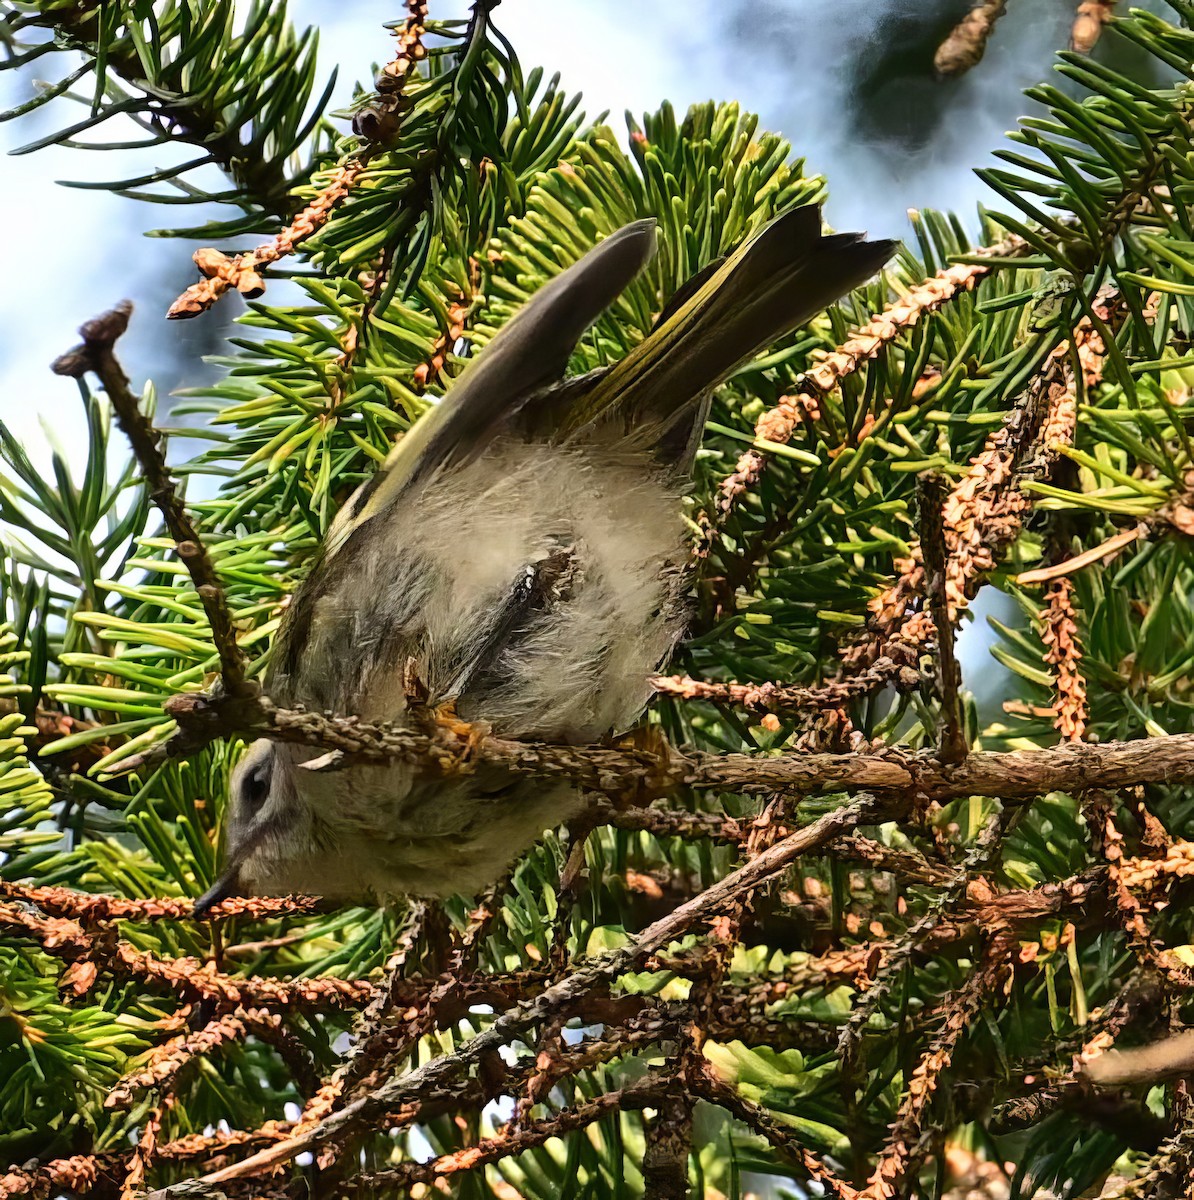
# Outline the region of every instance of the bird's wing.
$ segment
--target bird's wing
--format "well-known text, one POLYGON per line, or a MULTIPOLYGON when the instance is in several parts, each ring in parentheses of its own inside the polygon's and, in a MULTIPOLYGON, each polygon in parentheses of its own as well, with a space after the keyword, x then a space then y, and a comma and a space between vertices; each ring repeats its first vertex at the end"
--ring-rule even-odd
POLYGON ((360 488, 339 513, 330 531, 325 555, 335 554, 355 528, 391 506, 436 471, 475 456, 531 396, 561 379, 575 346, 588 327, 637 275, 655 253, 655 220, 647 219, 628 224, 610 236, 540 290, 500 331, 448 390, 436 406, 421 417, 390 454, 375 476, 360 488))

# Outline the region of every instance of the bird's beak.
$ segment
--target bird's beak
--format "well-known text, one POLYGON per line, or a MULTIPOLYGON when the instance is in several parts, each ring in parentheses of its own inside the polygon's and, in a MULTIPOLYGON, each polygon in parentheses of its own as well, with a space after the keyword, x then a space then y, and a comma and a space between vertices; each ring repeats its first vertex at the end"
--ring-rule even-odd
POLYGON ((236 896, 241 895, 237 868, 229 869, 201 898, 196 901, 191 916, 196 919, 204 919, 208 914, 210 909, 225 899, 236 896))

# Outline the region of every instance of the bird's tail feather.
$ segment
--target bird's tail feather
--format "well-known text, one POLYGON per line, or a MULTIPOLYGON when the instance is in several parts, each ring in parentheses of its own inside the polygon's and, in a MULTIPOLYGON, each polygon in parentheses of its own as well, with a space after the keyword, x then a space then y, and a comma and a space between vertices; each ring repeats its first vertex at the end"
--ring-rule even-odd
POLYGON ((819 208, 807 205, 777 218, 725 260, 670 313, 666 312, 651 334, 582 396, 566 422, 571 431, 600 420, 615 420, 629 430, 654 431, 673 460, 685 458, 692 446, 691 429, 703 419, 704 403, 712 389, 743 363, 877 273, 899 244, 893 241, 868 242, 862 234, 821 235, 819 208))

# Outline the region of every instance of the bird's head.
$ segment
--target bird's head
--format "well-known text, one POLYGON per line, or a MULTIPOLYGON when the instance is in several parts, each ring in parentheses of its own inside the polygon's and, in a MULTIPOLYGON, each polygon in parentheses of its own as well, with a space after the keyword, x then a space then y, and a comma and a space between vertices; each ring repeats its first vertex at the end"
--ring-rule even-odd
POLYGON ((301 766, 291 748, 262 738, 252 745, 233 771, 230 788, 223 871, 217 881, 195 905, 195 916, 203 916, 212 906, 229 897, 280 894, 304 890, 302 883, 315 877, 314 865, 325 860, 328 838, 315 819, 314 809, 304 792, 301 766))

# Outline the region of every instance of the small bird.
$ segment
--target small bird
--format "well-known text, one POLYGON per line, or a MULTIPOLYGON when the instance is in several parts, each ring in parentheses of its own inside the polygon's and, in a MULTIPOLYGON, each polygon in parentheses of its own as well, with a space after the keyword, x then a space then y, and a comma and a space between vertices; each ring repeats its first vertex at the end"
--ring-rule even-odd
MULTIPOLYGON (((584 331, 642 270, 656 251, 655 221, 641 219, 618 230, 537 292, 395 447, 379 470, 346 503, 281 621, 264 687, 276 704, 412 726, 412 676, 429 710, 448 710, 505 738, 588 744, 631 727, 650 699, 649 677, 664 664, 685 627, 688 547, 681 506, 714 388, 743 363, 880 270, 897 244, 853 234, 823 235, 817 206, 792 209, 686 283, 663 310, 650 333, 615 365, 566 378, 567 363, 584 331)), ((518 775, 487 764, 448 777, 407 762, 355 765, 330 773, 302 769, 320 750, 262 739, 246 753, 232 776, 224 875, 195 906, 198 914, 229 895, 308 893, 348 899, 471 894, 497 877, 513 858, 576 811, 581 798, 569 785, 518 775)))

